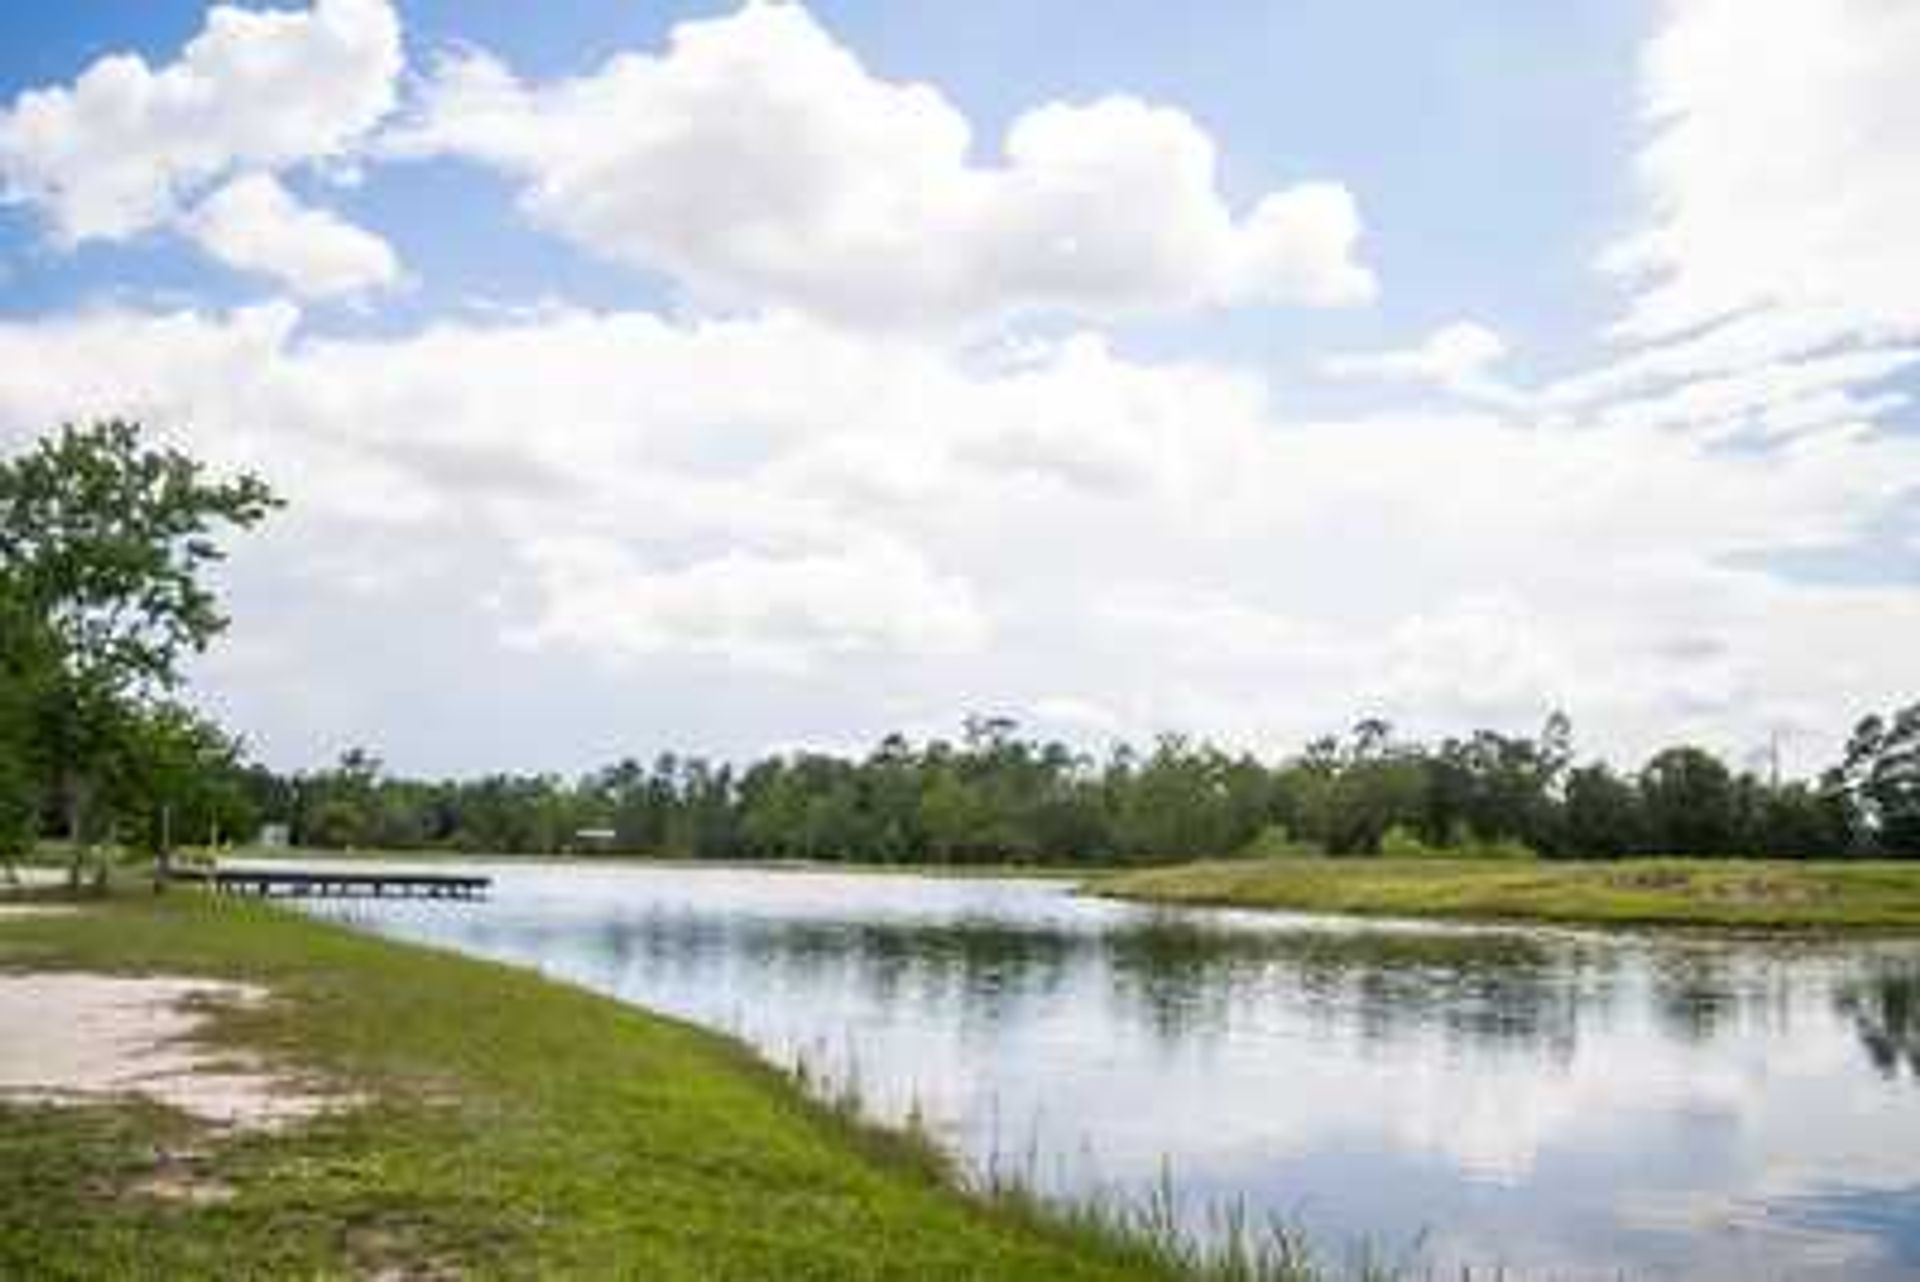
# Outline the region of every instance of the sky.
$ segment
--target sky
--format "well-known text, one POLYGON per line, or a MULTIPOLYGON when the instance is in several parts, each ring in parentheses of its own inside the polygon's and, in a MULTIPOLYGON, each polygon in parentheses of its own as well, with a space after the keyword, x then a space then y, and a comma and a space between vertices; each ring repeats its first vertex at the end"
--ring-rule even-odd
POLYGON ((1220 0, 1201 6, 1036 0, 699 3, 314 0, 308 5, 69 2, 0 7, 0 449, 17 450, 61 422, 130 414, 167 442, 266 477, 291 503, 221 571, 234 628, 193 670, 193 692, 274 766, 310 768, 362 744, 404 772, 577 771, 627 755, 862 749, 884 733, 949 734, 978 712, 1089 748, 1177 732, 1272 756, 1376 714, 1416 737, 1487 727, 1524 734, 1564 709, 1582 752, 1632 766, 1658 745, 1696 741, 1749 765, 1776 742, 1791 769, 1827 763, 1856 717, 1920 697, 1920 7, 1903 0, 1564 0, 1552 5, 1220 0))

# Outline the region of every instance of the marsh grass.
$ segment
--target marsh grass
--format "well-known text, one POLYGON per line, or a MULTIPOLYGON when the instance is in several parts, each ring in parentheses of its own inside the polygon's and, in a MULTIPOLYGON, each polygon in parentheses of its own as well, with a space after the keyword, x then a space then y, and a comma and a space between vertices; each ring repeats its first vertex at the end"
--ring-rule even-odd
POLYGON ((1178 1192, 1170 1169, 1163 1167, 1160 1177, 1142 1193, 1128 1193, 1111 1187, 1065 1200, 1042 1197, 1028 1178, 995 1176, 977 1191, 1003 1212, 1041 1224, 1060 1226, 1101 1251, 1133 1258, 1155 1273, 1194 1282, 1407 1282, 1434 1274, 1423 1261, 1424 1241, 1417 1241, 1396 1258, 1364 1239, 1336 1258, 1297 1221, 1278 1211, 1254 1213, 1243 1198, 1228 1198, 1188 1209, 1178 1192))
POLYGON ((1633 926, 1698 926, 1763 931, 1920 931, 1920 863, 1644 858, 1609 861, 1432 858, 1423 856, 1220 860, 1142 870, 1094 879, 1084 888, 1092 894, 1154 902, 1386 916, 1633 926))
POLYGON ((1156 1179, 1142 1191, 1088 1178, 1073 1196, 1043 1193, 1043 1147, 1037 1122, 1020 1148, 1008 1149, 996 1138, 976 1171, 958 1162, 928 1126, 927 1113, 917 1097, 910 1098, 898 1127, 876 1125, 856 1054, 848 1047, 835 1065, 826 1058, 822 1041, 794 1052, 786 1072, 798 1090, 819 1102, 841 1121, 950 1182, 999 1215, 1049 1236, 1066 1236, 1090 1257, 1123 1259, 1145 1275, 1189 1282, 1410 1282, 1435 1275, 1424 1259, 1424 1236, 1395 1255, 1371 1240, 1356 1241, 1335 1257, 1298 1220, 1276 1210, 1256 1214, 1242 1197, 1192 1204, 1179 1191, 1171 1163, 1163 1163, 1156 1179))

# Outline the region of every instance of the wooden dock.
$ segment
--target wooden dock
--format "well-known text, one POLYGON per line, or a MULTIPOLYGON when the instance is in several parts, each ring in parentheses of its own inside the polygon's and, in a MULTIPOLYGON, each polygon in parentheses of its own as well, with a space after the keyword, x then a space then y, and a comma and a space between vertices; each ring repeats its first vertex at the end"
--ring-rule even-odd
POLYGON ((271 898, 413 898, 470 900, 484 898, 491 886, 492 878, 478 875, 415 871, 330 870, 257 868, 177 869, 175 880, 201 883, 214 893, 271 898))

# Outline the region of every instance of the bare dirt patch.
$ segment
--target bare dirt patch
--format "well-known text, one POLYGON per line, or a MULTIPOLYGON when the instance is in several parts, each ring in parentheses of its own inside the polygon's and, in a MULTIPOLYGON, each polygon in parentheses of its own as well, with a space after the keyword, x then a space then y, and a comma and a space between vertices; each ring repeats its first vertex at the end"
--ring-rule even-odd
POLYGON ((0 900, 0 923, 8 920, 67 915, 76 911, 71 905, 28 903, 10 903, 0 900))
POLYGON ((221 1007, 264 1000, 264 991, 248 986, 187 978, 128 978, 76 973, 0 974, 0 1100, 74 1104, 130 1094, 143 1096, 209 1123, 243 1129, 270 1129, 313 1117, 341 1100, 300 1084, 245 1053, 208 1047, 201 1038, 208 1020, 221 1007))
POLYGON ((25 891, 60 887, 67 884, 69 875, 63 870, 50 868, 17 866, 10 869, 0 864, 0 897, 14 891, 25 891))

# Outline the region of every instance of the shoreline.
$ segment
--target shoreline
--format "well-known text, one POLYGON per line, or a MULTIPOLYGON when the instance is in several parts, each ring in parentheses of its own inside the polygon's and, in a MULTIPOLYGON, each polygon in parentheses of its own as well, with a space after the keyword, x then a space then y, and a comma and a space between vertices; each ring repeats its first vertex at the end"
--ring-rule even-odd
MULTIPOLYGON (((736 1038, 514 966, 370 934, 265 903, 140 890, 102 899, 47 901, 34 914, 0 914, 0 985, 50 976, 243 986, 259 999, 198 1009, 188 1045, 209 1064, 250 1065, 258 1077, 348 1104, 261 1134, 204 1122, 164 1099, 65 1099, 57 1108, 0 1097, 0 1275, 112 1276, 127 1258, 151 1259, 163 1276, 201 1277, 236 1271, 305 1276, 620 1275, 640 1262, 662 1277, 1205 1279, 1256 1276, 1294 1282, 1349 1276, 1290 1234, 1285 1254, 1263 1239, 1232 1247, 1285 1269, 1236 1273, 1135 1205, 1114 1201, 1085 1207, 1044 1202, 1026 1188, 970 1176, 912 1124, 896 1128, 862 1118, 857 1097, 825 1098, 736 1038)), ((1686 861, 1560 866, 1486 862, 1289 860, 1176 867, 1152 875, 1325 875, 1423 881, 1427 893, 1462 879, 1575 879, 1608 870, 1652 877, 1670 892, 1686 861)), ((1856 864, 1841 871, 1920 883, 1920 868, 1856 864)), ((1710 870, 1749 880, 1772 865, 1745 863, 1710 870)), ((1593 925, 1532 917, 1538 925, 1593 925)))
POLYGON ((621 855, 516 855, 378 851, 344 852, 301 849, 228 855, 236 863, 462 862, 497 867, 552 865, 928 878, 937 880, 1022 879, 1070 885, 1074 893, 1118 901, 1192 908, 1289 911, 1376 920, 1404 919, 1501 926, 1534 924, 1574 927, 1737 932, 1776 935, 1909 936, 1920 932, 1920 861, 1636 857, 1613 860, 1391 858, 1386 856, 1235 858, 1143 865, 874 864, 815 860, 725 861, 621 855))
MULTIPOLYGON (((274 907, 180 893, 76 902, 74 912, 0 920, 0 975, 166 976, 262 989, 265 1000, 205 1010, 192 1042, 198 1051, 250 1060, 291 1081, 323 1082, 353 1105, 271 1133, 241 1134, 135 1096, 33 1105, 0 1099, 0 1275, 110 1276, 134 1258, 159 1275, 624 1276, 637 1266, 669 1277, 1199 1279, 1221 1276, 1187 1238, 1163 1238, 1133 1207, 1052 1207, 1020 1187, 976 1186, 921 1134, 864 1121, 852 1105, 819 1100, 736 1039, 514 967, 378 937, 274 907), (182 1199, 156 1201, 154 1190, 187 1190, 182 1199)), ((1279 1278, 1325 1277, 1310 1263, 1279 1278)))

